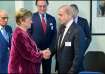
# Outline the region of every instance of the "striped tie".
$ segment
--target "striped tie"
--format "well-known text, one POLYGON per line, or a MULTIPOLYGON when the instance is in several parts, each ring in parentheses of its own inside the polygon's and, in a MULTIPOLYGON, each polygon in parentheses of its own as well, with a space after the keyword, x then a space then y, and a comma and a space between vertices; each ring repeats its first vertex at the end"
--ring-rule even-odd
POLYGON ((8 42, 9 42, 9 38, 8 34, 5 29, 6 28, 2 28, 1 31, 1 32, 3 36, 6 40, 8 42))

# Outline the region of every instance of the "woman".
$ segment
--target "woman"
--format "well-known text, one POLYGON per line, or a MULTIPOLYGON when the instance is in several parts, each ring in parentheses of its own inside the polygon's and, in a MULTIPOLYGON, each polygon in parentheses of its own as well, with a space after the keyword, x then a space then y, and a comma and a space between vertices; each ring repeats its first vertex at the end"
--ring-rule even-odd
POLYGON ((32 73, 37 74, 35 73, 39 74, 40 72, 40 66, 42 57, 46 58, 47 60, 48 56, 47 58, 43 56, 46 51, 39 51, 39 50, 35 44, 34 40, 33 42, 32 40, 29 36, 27 32, 27 29, 29 29, 31 25, 32 21, 31 19, 32 17, 32 13, 26 9, 23 9, 23 8, 18 11, 20 12, 17 12, 16 17, 17 28, 15 30, 13 34, 11 46, 10 55, 8 67, 8 73, 32 73))

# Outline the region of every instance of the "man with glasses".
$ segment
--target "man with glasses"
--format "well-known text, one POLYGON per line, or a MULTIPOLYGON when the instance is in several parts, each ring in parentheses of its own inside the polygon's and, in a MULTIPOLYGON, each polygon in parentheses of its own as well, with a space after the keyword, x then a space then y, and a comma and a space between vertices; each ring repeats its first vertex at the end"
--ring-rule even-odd
MULTIPOLYGON (((56 37, 57 32, 56 29, 56 21, 54 17, 47 13, 46 14, 48 4, 49 4, 47 0, 36 0, 36 4, 38 12, 34 13, 32 19, 32 25, 30 30, 29 31, 31 35, 34 40, 35 42, 36 40, 36 43, 39 48, 40 49, 42 50, 49 49, 53 55, 54 52, 54 49, 56 37)), ((52 57, 51 57, 47 60, 43 59, 42 62, 42 66, 43 74, 51 74, 51 65, 52 57)))
POLYGON ((12 34, 12 28, 11 27, 7 25, 8 20, 8 16, 6 12, 7 11, 1 10, 0 11, 0 73, 7 73, 8 65, 9 49, 10 45, 11 32, 12 34))

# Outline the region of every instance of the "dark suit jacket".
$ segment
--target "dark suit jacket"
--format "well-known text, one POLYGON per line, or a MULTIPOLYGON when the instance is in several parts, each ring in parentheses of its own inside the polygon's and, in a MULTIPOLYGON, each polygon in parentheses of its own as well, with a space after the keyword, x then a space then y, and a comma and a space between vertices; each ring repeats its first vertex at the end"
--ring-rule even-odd
POLYGON ((55 45, 55 41, 57 33, 56 26, 56 21, 54 17, 46 13, 47 28, 45 35, 44 33, 41 25, 41 20, 38 12, 36 13, 34 13, 32 19, 32 25, 30 30, 29 28, 29 31, 33 39, 36 43, 39 49, 40 48, 42 50, 48 48, 52 49, 51 51, 53 54, 53 50, 55 45))
MULTIPOLYGON (((85 45, 84 47, 81 43, 85 43, 85 36, 83 31, 82 30, 77 24, 73 23, 72 23, 71 27, 69 29, 66 34, 61 46, 56 45, 58 46, 57 47, 56 62, 57 62, 56 67, 58 68, 58 72, 63 74, 67 73, 74 74, 79 74, 77 72, 81 71, 83 67, 82 66, 83 59, 85 51, 84 49, 85 45), (71 46, 65 46, 65 42, 71 42, 71 46)), ((58 38, 60 36, 59 34, 58 38)))
POLYGON ((8 48, 10 47, 11 42, 11 38, 12 28, 11 27, 7 25, 6 27, 5 25, 5 29, 8 34, 9 38, 9 44, 7 41, 3 36, 1 32, 0 30, 0 73, 7 73, 8 63, 9 52, 8 48))
POLYGON ((88 48, 91 41, 91 34, 88 22, 85 18, 79 17, 78 18, 77 24, 83 29, 83 30, 85 34, 86 46, 85 44, 86 48, 85 46, 86 50, 88 48))

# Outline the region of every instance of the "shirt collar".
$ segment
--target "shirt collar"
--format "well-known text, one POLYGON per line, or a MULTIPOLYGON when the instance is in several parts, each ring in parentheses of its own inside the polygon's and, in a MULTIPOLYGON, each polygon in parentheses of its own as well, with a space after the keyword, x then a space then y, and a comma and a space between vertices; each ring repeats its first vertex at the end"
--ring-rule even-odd
POLYGON ((67 23, 66 28, 69 28, 73 22, 73 19, 72 19, 67 23))
MULTIPOLYGON (((44 18, 46 23, 47 22, 46 17, 46 13, 44 13, 44 18)), ((39 12, 39 15, 41 19, 42 22, 42 16, 39 12)))
MULTIPOLYGON (((46 18, 46 13, 44 13, 44 17, 46 18)), ((39 12, 40 17, 42 17, 42 16, 39 12)))
POLYGON ((4 29, 5 29, 5 25, 4 27, 0 25, 0 31, 4 29))
POLYGON ((74 21, 75 21, 76 24, 78 21, 78 17, 79 16, 75 17, 74 21))
POLYGON ((0 24, 0 30, 3 28, 0 24))

